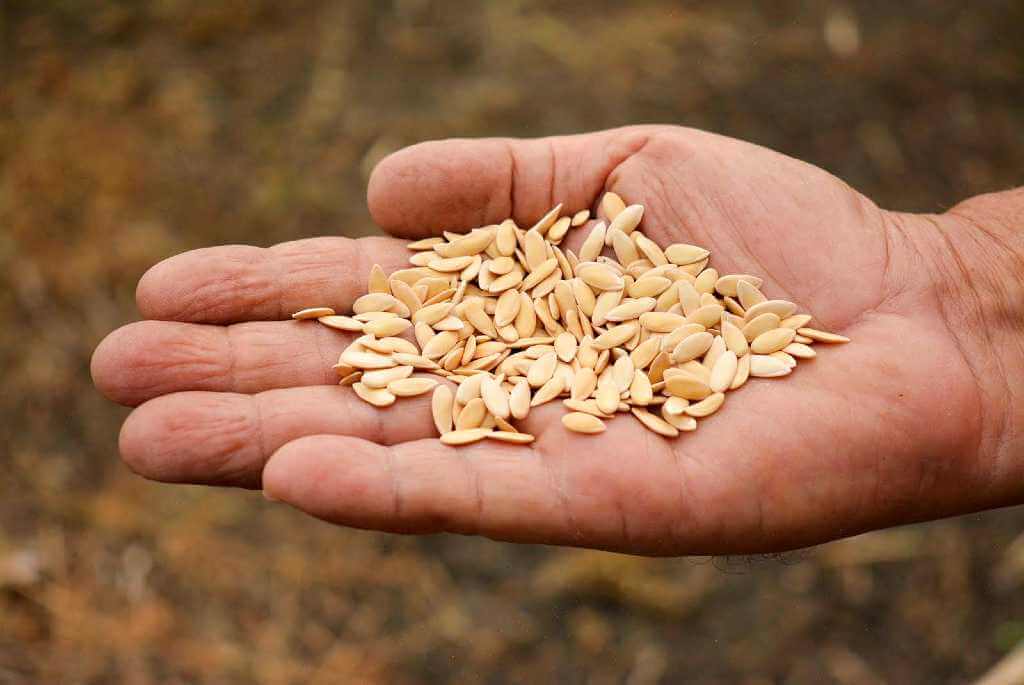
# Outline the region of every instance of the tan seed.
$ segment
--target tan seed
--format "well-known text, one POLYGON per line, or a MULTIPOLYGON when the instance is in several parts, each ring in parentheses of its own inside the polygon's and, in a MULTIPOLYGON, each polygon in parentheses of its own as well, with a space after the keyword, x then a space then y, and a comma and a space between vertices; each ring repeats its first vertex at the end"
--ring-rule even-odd
POLYGON ((732 351, 738 357, 746 353, 748 349, 748 343, 746 338, 738 327, 734 324, 724 320, 721 325, 722 336, 728 349, 732 351))
POLYGON ((465 430, 479 427, 483 423, 487 413, 486 404, 482 398, 477 397, 471 400, 458 412, 454 419, 454 426, 456 430, 465 430))
POLYGON ((534 435, 527 433, 509 431, 505 430, 499 431, 491 431, 484 437, 502 442, 517 444, 527 444, 532 443, 535 439, 534 435))
POLYGON ((314 307, 312 308, 303 309, 292 314, 292 319, 301 320, 318 319, 335 315, 335 310, 328 307, 314 307))
POLYGON ((689 405, 689 401, 683 398, 672 396, 667 399, 663 406, 663 415, 666 413, 674 415, 678 415, 683 414, 685 410, 689 405))
POLYGON ((648 376, 641 370, 637 369, 634 373, 634 377, 629 387, 630 400, 633 405, 648 405, 653 399, 653 390, 648 376))
POLYGON ((575 213, 572 217, 571 222, 571 226, 577 227, 585 223, 589 219, 590 215, 590 211, 586 208, 575 213))
POLYGON ((715 304, 706 304, 699 307, 685 318, 687 323, 697 323, 709 328, 717 324, 720 320, 724 309, 721 305, 715 304))
POLYGON ((749 375, 753 377, 768 378, 778 377, 787 375, 791 372, 791 368, 784 362, 769 355, 753 354, 750 357, 750 364, 749 375))
POLYGON ((634 204, 626 207, 613 218, 609 226, 609 230, 618 230, 627 235, 634 231, 642 219, 644 212, 644 207, 638 204, 634 204))
POLYGON ((768 299, 763 295, 759 289, 760 286, 748 281, 739 281, 736 285, 737 294, 741 305, 744 309, 748 309, 768 299))
POLYGON ((635 298, 656 297, 667 290, 673 285, 673 281, 665 277, 645 275, 630 285, 627 291, 630 296, 635 298))
POLYGON ((799 315, 793 315, 782 320, 780 325, 783 327, 798 329, 806 326, 811 320, 813 316, 805 314, 801 314, 799 315))
POLYGON ((635 322, 629 322, 611 328, 597 337, 594 342, 595 347, 599 349, 609 349, 617 347, 623 344, 631 338, 638 332, 640 326, 635 322))
POLYGON ((780 320, 793 315, 796 310, 796 305, 791 302, 784 300, 768 300, 758 303, 747 309, 745 316, 747 321, 752 321, 757 317, 767 313, 775 314, 780 320))
POLYGON ((430 359, 436 360, 451 352, 459 340, 458 334, 453 331, 443 331, 433 336, 422 348, 422 355, 430 359))
POLYGON ((808 345, 795 342, 783 348, 783 351, 794 357, 799 358, 807 359, 816 357, 816 351, 808 345))
POLYGON ((662 409, 662 418, 669 424, 681 432, 689 432, 697 429, 697 420, 689 415, 684 414, 676 414, 668 413, 665 409, 666 402, 662 409))
POLYGON ((571 412, 564 415, 561 420, 564 427, 576 433, 589 434, 596 434, 606 431, 606 425, 601 419, 591 414, 580 412, 571 412))
POLYGON ((715 362, 711 369, 709 384, 710 388, 716 393, 725 392, 730 386, 735 378, 738 366, 738 357, 733 351, 729 350, 721 354, 715 362))
POLYGON ((801 335, 817 342, 832 343, 845 343, 850 342, 850 338, 833 333, 805 327, 799 328, 797 332, 801 335))
POLYGON ((769 354, 781 350, 791 343, 796 333, 793 329, 785 328, 777 328, 758 335, 750 344, 750 349, 756 354, 769 354))
POLYGON ((400 304, 399 300, 390 294, 377 292, 379 293, 369 293, 358 298, 353 302, 352 311, 356 314, 360 314, 368 312, 386 312, 396 307, 400 304))
POLYGON ((666 378, 665 389, 669 394, 689 400, 701 400, 711 394, 711 389, 707 383, 695 377, 688 374, 680 374, 666 378))
POLYGON ((722 392, 716 392, 703 400, 689 405, 685 410, 686 415, 698 418, 705 417, 715 412, 721 407, 724 402, 725 396, 722 392))
POLYGON ((743 274, 731 274, 722 276, 715 282, 715 290, 723 296, 737 297, 738 293, 738 284, 741 280, 747 282, 758 288, 763 282, 759 277, 743 274))
POLYGON ((434 393, 430 399, 430 412, 434 420, 434 426, 439 434, 442 435, 452 430, 452 409, 455 402, 455 396, 450 388, 445 385, 439 385, 434 389, 434 393))
POLYGON ((498 381, 488 376, 482 383, 481 388, 481 394, 488 411, 495 416, 506 420, 510 416, 509 395, 504 389, 498 381))
POLYGON ((715 339, 709 332, 699 332, 691 335, 683 339, 672 351, 671 356, 673 363, 680 364, 697 358, 704 354, 708 351, 715 339))
POLYGON ((641 408, 634 407, 630 409, 632 413, 645 427, 652 431, 666 437, 677 437, 679 432, 676 428, 661 418, 641 408))
POLYGON ((516 419, 524 419, 528 416, 530 409, 531 392, 529 383, 524 378, 515 384, 510 394, 509 404, 511 416, 516 419))
POLYGON ((472 428, 470 429, 453 431, 442 434, 440 438, 441 442, 447 445, 454 446, 464 445, 476 442, 484 439, 492 432, 493 428, 472 428))
POLYGON ((356 319, 347 316, 337 315, 328 315, 317 318, 320 323, 333 329, 351 332, 362 332, 364 324, 356 319))
POLYGON ((601 418, 611 418, 614 414, 606 414, 599 409, 595 399, 581 400, 570 398, 563 400, 563 404, 568 410, 585 413, 601 418))
POLYGON ((351 386, 358 396, 368 403, 381 408, 389 406, 394 403, 396 399, 394 395, 385 389, 375 388, 371 388, 360 382, 356 382, 351 386))
POLYGON ((695 263, 708 258, 711 253, 707 250, 697 246, 679 243, 670 245, 664 250, 665 255, 671 263, 682 266, 695 263))
POLYGON ((515 223, 510 219, 499 225, 495 239, 495 245, 500 256, 510 257, 515 254, 517 242, 515 223))
POLYGON ((745 337, 748 341, 752 341, 757 337, 765 332, 779 328, 781 321, 777 314, 771 313, 764 313, 755 318, 749 320, 742 330, 745 337))
POLYGON ((606 234, 606 225, 604 221, 599 221, 594 225, 580 249, 579 256, 579 260, 583 262, 589 262, 597 259, 601 254, 605 244, 606 234))
POLYGON ((609 221, 613 220, 624 210, 626 206, 621 197, 614 192, 608 191, 602 198, 601 207, 605 215, 609 221))
POLYGON ((434 379, 423 377, 415 377, 396 380, 389 383, 387 387, 388 391, 397 397, 411 397, 421 395, 431 391, 438 385, 438 381, 434 379))
POLYGON ((739 358, 736 374, 729 388, 731 390, 736 390, 746 383, 750 374, 750 366, 751 354, 748 353, 739 358))
POLYGON ((390 382, 401 379, 408 378, 413 372, 413 366, 396 366, 388 369, 379 369, 365 372, 362 379, 362 383, 367 387, 377 389, 387 388, 390 382))
POLYGON ((624 287, 624 282, 622 276, 606 264, 595 262, 590 262, 579 267, 577 275, 588 285, 596 290, 607 291, 621 291, 624 287))
POLYGON ((535 392, 531 401, 531 407, 539 406, 557 397, 565 389, 563 374, 555 374, 542 386, 535 392))
POLYGON ((364 325, 364 332, 380 337, 385 337, 398 335, 408 329, 411 325, 410 320, 399 318, 391 318, 371 322, 364 325))

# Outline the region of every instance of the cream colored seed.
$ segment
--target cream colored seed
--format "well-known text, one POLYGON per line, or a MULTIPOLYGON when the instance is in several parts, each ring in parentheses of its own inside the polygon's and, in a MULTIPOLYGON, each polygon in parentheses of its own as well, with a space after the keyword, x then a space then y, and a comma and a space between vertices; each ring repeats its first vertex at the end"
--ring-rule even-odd
POLYGON ((721 407, 724 402, 725 396, 722 392, 715 392, 704 399, 698 402, 691 404, 684 410, 687 415, 698 418, 706 417, 715 412, 721 407))
POLYGON ((695 263, 708 258, 710 252, 703 248, 696 246, 685 244, 673 244, 664 249, 665 255, 670 262, 677 265, 683 266, 695 263))
POLYGON ((554 345, 557 356, 562 362, 568 362, 575 358, 578 345, 576 337, 567 332, 563 332, 556 337, 554 345))
POLYGON ((609 221, 613 220, 625 209, 626 205, 620 196, 613 192, 609 191, 602 197, 601 207, 605 215, 609 221))
POLYGON ((472 428, 470 429, 453 431, 442 434, 440 438, 441 442, 447 445, 454 446, 464 445, 476 442, 482 440, 487 437, 494 430, 491 428, 472 428))
POLYGON ((320 319, 318 318, 333 316, 335 315, 335 310, 328 307, 314 307, 312 308, 303 309, 292 314, 292 319, 299 320, 320 319))
POLYGON ((630 411, 642 424, 650 430, 666 437, 678 437, 679 430, 661 418, 643 409, 634 407, 630 411))
POLYGON ((787 375, 791 372, 791 368, 784 362, 769 355, 754 354, 750 356, 750 366, 749 375, 753 377, 768 378, 772 378, 787 375))
POLYGON ((324 325, 334 329, 350 332, 362 332, 364 323, 350 317, 341 315, 327 315, 318 317, 318 321, 324 325))
POLYGON ((556 374, 535 392, 531 401, 531 407, 539 406, 556 398, 564 390, 564 376, 561 374, 556 374))
POLYGON ((511 416, 516 419, 522 419, 526 418, 530 410, 531 393, 529 383, 524 379, 520 379, 514 386, 510 394, 509 404, 511 416))
POLYGON ((411 397, 421 395, 431 391, 438 385, 438 381, 431 378, 418 377, 414 378, 407 378, 391 381, 387 387, 388 391, 397 397, 411 397))
POLYGON ((571 221, 571 226, 577 227, 585 223, 589 219, 590 215, 590 211, 588 209, 584 209, 577 212, 572 216, 571 221))
POLYGON ((361 314, 367 312, 387 312, 400 304, 399 300, 392 295, 387 293, 369 293, 358 298, 353 302, 352 311, 356 314, 361 314))
POLYGON ((585 434, 596 434, 606 431, 606 425, 601 419, 591 414, 582 412, 571 412, 564 415, 561 420, 563 425, 568 429, 574 432, 585 434))
POLYGON ((508 443, 519 444, 527 444, 531 443, 535 440, 535 436, 531 434, 514 431, 501 430, 499 431, 492 431, 486 434, 486 438, 508 443))
POLYGON ((759 334, 750 344, 750 349, 756 354, 770 354, 781 350, 791 343, 796 333, 793 329, 785 328, 778 328, 759 334))
POLYGON ((595 339, 594 346, 600 349, 605 350, 619 347, 635 335, 639 329, 638 324, 634 322, 630 322, 610 328, 595 339))
POLYGON ((481 387, 481 394, 488 411, 496 417, 506 419, 510 416, 509 395, 501 386, 500 382, 490 377, 486 377, 483 381, 481 387))
POLYGON ((739 363, 737 355, 733 351, 729 350, 721 354, 712 367, 709 382, 709 387, 716 393, 725 392, 730 386, 735 378, 739 363))
POLYGON ((479 427, 483 422, 487 414, 487 410, 486 405, 482 398, 477 397, 469 401, 458 413, 454 419, 454 426, 456 430, 465 430, 479 427))
POLYGON ((381 408, 389 406, 394 403, 396 399, 394 395, 385 389, 377 388, 371 388, 360 382, 356 382, 351 386, 358 396, 368 403, 381 408))
POLYGON ((797 330, 800 335, 811 339, 817 342, 832 343, 846 343, 851 341, 848 337, 833 333, 805 327, 797 330))
POLYGON ((408 329, 412 324, 407 319, 399 318, 391 318, 371 322, 364 325, 364 332, 380 337, 385 337, 398 335, 408 329))
POLYGON ((393 381, 409 378, 414 370, 412 366, 395 366, 395 367, 364 372, 362 383, 368 387, 377 389, 386 388, 393 381))
POLYGON ((779 317, 780 321, 793 315, 796 310, 796 305, 791 302, 784 300, 767 300, 754 305, 747 309, 745 316, 747 321, 752 321, 757 317, 766 313, 772 313, 779 317))

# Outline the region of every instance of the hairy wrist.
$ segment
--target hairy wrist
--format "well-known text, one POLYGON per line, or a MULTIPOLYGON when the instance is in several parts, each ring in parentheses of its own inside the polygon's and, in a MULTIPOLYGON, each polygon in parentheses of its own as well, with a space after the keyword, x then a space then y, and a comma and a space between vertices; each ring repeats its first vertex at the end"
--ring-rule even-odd
POLYGON ((980 455, 991 467, 993 485, 1009 504, 1024 501, 1024 188, 981 196, 964 201, 942 215, 920 216, 917 245, 919 253, 927 257, 925 267, 931 269, 933 285, 941 314, 951 335, 955 338, 976 380, 984 408, 983 433, 979 440, 980 455))

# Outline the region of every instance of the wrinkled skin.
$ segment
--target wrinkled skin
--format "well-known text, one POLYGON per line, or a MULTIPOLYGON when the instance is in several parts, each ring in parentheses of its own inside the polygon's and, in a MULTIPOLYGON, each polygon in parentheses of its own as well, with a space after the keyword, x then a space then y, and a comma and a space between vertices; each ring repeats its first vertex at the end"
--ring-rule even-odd
MULTIPOLYGON (((937 217, 889 213, 823 170, 753 145, 685 128, 633 127, 586 135, 535 140, 454 140, 419 144, 384 159, 370 180, 369 207, 376 222, 397 238, 316 238, 270 247, 225 246, 186 252, 153 267, 138 284, 138 305, 146 320, 117 329, 97 348, 92 365, 96 386, 113 400, 136 407, 122 428, 122 457, 138 474, 164 481, 254 487, 315 516, 346 526, 415 533, 450 531, 513 541, 586 546, 645 554, 741 553, 791 549, 876 528, 1020 502, 1019 390, 1021 369, 1020 292, 987 293, 1020 256, 988 229, 985 198, 937 217), (287 317, 304 306, 329 305, 343 311, 363 292, 371 264, 401 269, 408 255, 403 240, 496 222, 510 215, 527 226, 559 200, 567 212, 594 207, 605 189, 647 206, 642 229, 658 243, 687 242, 707 246, 718 271, 760 274, 768 297, 790 299, 815 316, 817 325, 853 338, 847 346, 818 346, 819 355, 782 380, 751 380, 695 431, 670 441, 647 431, 629 416, 619 416, 599 437, 570 434, 557 421, 565 409, 557 402, 534 410, 522 426, 538 438, 530 447, 485 442, 455 449, 435 439, 427 395, 377 411, 337 384, 331 365, 352 336, 287 317), (974 329, 996 309, 1004 315, 990 331, 1006 354, 979 339, 974 329), (977 254, 991 255, 991 268, 959 270, 977 254)), ((571 234, 567 245, 578 248, 586 229, 571 234)))

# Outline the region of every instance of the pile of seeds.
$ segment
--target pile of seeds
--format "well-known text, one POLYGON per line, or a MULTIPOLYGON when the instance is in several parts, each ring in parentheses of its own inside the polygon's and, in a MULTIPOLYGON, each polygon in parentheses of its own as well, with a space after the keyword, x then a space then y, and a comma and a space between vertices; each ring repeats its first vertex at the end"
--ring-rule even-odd
POLYGON ((774 378, 788 375, 800 360, 817 356, 811 344, 849 342, 842 336, 806 327, 812 318, 789 301, 765 298, 760 277, 743 274, 722 275, 708 266, 710 251, 694 245, 672 244, 663 249, 637 229, 645 212, 642 205, 626 205, 617 194, 607 193, 600 204, 605 220, 595 222, 577 254, 559 247, 571 228, 587 223, 589 210, 562 217, 559 204, 526 231, 510 219, 463 234, 450 233, 410 243, 412 267, 387 275, 378 264, 371 269, 367 293, 354 301, 351 316, 336 314, 331 308, 317 307, 294 313, 294 319, 314 319, 331 328, 363 334, 345 349, 334 369, 362 400, 379 407, 432 391, 432 417, 444 443, 458 446, 486 438, 519 443, 530 443, 535 436, 517 430, 512 421, 526 418, 531 408, 560 398, 567 411, 561 422, 577 433, 600 433, 617 413, 630 413, 652 432, 671 437, 696 428, 698 420, 719 410, 727 392, 741 387, 749 377, 774 378), (433 374, 458 384, 456 391, 428 375, 413 376, 414 372, 433 374))

